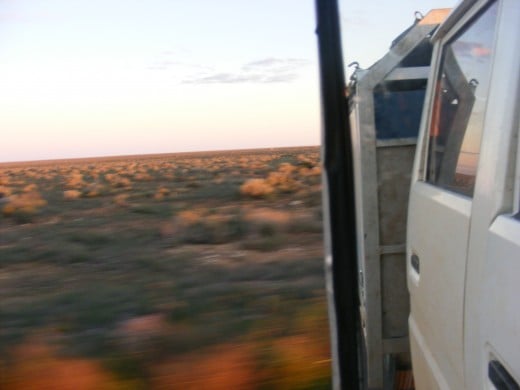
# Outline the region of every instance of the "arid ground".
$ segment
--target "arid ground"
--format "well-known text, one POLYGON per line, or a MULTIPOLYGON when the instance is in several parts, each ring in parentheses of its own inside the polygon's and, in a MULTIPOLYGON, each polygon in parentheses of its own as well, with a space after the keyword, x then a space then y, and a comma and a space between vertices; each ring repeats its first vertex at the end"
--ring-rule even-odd
POLYGON ((0 164, 0 388, 7 389, 317 389, 330 387, 330 356, 323 271, 319 148, 315 147, 137 156, 45 162, 0 164))

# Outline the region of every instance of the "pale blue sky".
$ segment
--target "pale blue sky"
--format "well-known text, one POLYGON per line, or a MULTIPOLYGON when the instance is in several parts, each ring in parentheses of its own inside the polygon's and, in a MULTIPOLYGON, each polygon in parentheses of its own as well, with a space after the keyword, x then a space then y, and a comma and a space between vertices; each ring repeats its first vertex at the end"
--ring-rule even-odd
MULTIPOLYGON (((314 5, 312 0, 0 0, 0 126, 3 136, 0 145, 0 161, 8 161, 73 157, 319 144, 320 123, 314 5)), ((340 1, 342 16, 346 63, 357 60, 366 68, 385 53, 392 39, 412 23, 415 9, 425 13, 432 8, 452 7, 456 0, 340 1)))

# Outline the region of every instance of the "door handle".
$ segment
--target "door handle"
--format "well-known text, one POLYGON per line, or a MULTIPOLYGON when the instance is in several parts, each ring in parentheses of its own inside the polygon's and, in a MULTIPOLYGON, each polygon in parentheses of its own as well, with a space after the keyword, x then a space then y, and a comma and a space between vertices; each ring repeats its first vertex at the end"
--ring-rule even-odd
POLYGON ((412 254, 410 260, 412 268, 419 274, 420 272, 420 260, 417 254, 412 254))
POLYGON ((500 362, 496 360, 491 360, 488 365, 488 376, 490 380, 493 384, 497 390, 520 390, 520 386, 510 374, 507 370, 500 362))

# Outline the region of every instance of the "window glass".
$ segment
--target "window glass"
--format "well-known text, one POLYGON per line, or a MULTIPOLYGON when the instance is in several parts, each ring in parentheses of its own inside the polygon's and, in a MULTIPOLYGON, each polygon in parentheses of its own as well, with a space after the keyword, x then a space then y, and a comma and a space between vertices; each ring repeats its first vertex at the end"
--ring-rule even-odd
POLYGON ((374 90, 374 102, 376 131, 377 139, 413 138, 417 136, 419 128, 425 94, 426 82, 425 78, 417 80, 404 80, 380 83, 374 90))
POLYGON ((430 137, 426 181, 455 192, 469 196, 473 195, 475 179, 479 155, 485 108, 489 86, 491 62, 494 48, 494 34, 498 3, 494 2, 482 12, 444 46, 439 74, 435 87, 435 96, 430 127, 430 137))
POLYGON ((402 67, 413 67, 430 66, 432 53, 432 45, 429 37, 427 37, 417 46, 413 49, 411 53, 406 56, 401 62, 399 66, 402 67))

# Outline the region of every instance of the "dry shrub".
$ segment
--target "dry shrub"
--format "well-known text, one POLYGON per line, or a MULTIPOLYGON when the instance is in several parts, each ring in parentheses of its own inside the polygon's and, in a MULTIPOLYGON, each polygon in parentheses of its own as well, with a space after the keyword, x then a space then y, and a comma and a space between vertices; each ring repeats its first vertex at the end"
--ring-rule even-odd
POLYGON ((164 239, 170 239, 174 238, 175 234, 176 234, 177 230, 174 225, 171 221, 167 222, 163 222, 159 227, 159 232, 160 236, 164 239))
POLYGON ((311 168, 305 167, 300 168, 299 173, 300 175, 305 177, 312 176, 317 176, 321 175, 321 169, 319 166, 315 166, 311 168))
POLYGON ((168 188, 164 187, 159 187, 157 191, 157 192, 163 194, 163 195, 167 195, 171 192, 170 191, 168 188))
POLYGON ((40 172, 36 172, 31 169, 28 170, 24 172, 24 173, 27 178, 33 178, 31 179, 38 178, 40 176, 40 172))
MULTIPOLYGON (((208 211, 204 209, 193 209, 191 210, 186 210, 178 212, 171 221, 163 223, 159 228, 160 234, 163 238, 172 239, 174 243, 178 243, 184 241, 192 243, 195 234, 198 226, 203 226, 203 218, 208 211)), ((200 236, 200 233, 196 234, 200 236)))
POLYGON ((308 168, 311 168, 315 166, 319 157, 316 153, 316 155, 309 155, 301 154, 297 156, 298 164, 299 165, 304 166, 308 168))
POLYGON ((52 180, 54 176, 52 174, 48 173, 43 173, 40 175, 40 179, 43 179, 49 181, 47 180, 52 180))
POLYGON ((7 176, 0 176, 0 186, 10 185, 8 184, 10 184, 10 178, 7 176))
POLYGON ((90 183, 84 190, 84 192, 85 196, 90 198, 95 197, 101 196, 105 188, 99 183, 90 183))
POLYGON ((289 212, 268 208, 255 208, 257 209, 248 210, 245 214, 244 219, 248 222, 252 224, 261 225, 265 224, 282 225, 286 225, 290 222, 291 218, 291 214, 289 212))
POLYGON ((163 174, 164 179, 169 180, 174 180, 175 178, 174 174, 168 173, 164 173, 166 174, 163 174))
POLYGON ((197 244, 221 244, 242 238, 247 232, 247 228, 240 215, 231 213, 215 214, 206 209, 196 209, 194 210, 187 210, 180 212, 173 218, 172 222, 161 225, 159 229, 160 233, 163 238, 172 239, 174 244, 182 243, 197 244))
POLYGON ((129 204, 127 201, 127 200, 129 196, 128 194, 119 194, 115 196, 113 200, 115 204, 119 206, 124 207, 128 206, 129 204))
POLYGON ((28 193, 35 192, 37 189, 37 185, 33 183, 28 185, 23 188, 23 192, 28 193))
POLYGON ((281 192, 295 192, 300 188, 300 184, 296 181, 294 176, 297 172, 298 168, 290 163, 283 163, 279 165, 278 171, 270 172, 265 179, 252 179, 248 180, 241 186, 240 190, 243 195, 247 195, 253 197, 264 197, 276 191, 281 192))
POLYGON ((274 359, 269 363, 271 371, 270 377, 274 379, 269 387, 283 389, 294 389, 318 387, 324 387, 330 381, 330 354, 326 344, 321 339, 302 334, 285 337, 277 340, 272 344, 272 356, 274 359))
POLYGON ((286 242, 285 232, 291 219, 291 215, 287 212, 266 208, 260 208, 247 211, 244 216, 244 220, 247 224, 249 234, 245 240, 242 240, 242 247, 250 250, 271 251, 280 249, 286 242))
POLYGON ((131 186, 131 182, 128 178, 122 177, 116 174, 107 174, 105 175, 105 179, 112 187, 119 188, 130 188, 131 186))
POLYGON ((83 179, 83 175, 79 172, 73 172, 70 176, 65 186, 69 189, 81 189, 85 184, 85 183, 83 179))
POLYGON ((230 215, 220 214, 212 214, 204 217, 204 222, 208 224, 213 225, 225 224, 230 219, 230 215))
POLYGON ((134 176, 134 180, 139 181, 149 181, 153 180, 153 178, 150 174, 146 173, 136 173, 134 176))
POLYGON ((121 323, 117 330, 117 333, 121 333, 130 337, 138 337, 143 334, 160 333, 167 329, 168 325, 163 314, 150 314, 141 316, 132 318, 121 323))
POLYGON ((168 188, 164 187, 159 187, 154 195, 154 199, 157 200, 163 200, 170 192, 170 190, 168 188))
POLYGON ((282 185, 287 183, 291 180, 290 176, 285 173, 281 172, 270 172, 267 177, 266 182, 272 186, 277 186, 282 185))
POLYGON ((292 192, 298 190, 298 183, 291 177, 289 173, 285 172, 270 172, 266 180, 270 185, 274 187, 278 190, 284 192, 292 192))
POLYGON ((7 187, 3 185, 0 185, 0 199, 6 197, 10 196, 12 193, 12 192, 11 188, 7 187))
POLYGON ((281 163, 279 166, 278 171, 281 172, 288 174, 290 174, 296 170, 297 168, 293 165, 289 163, 281 163))
POLYGON ((275 189, 272 185, 268 183, 265 179, 250 179, 240 186, 240 194, 253 197, 264 197, 269 195, 273 193, 275 189))
POLYGON ((123 384, 118 382, 98 363, 91 360, 74 358, 59 358, 52 348, 38 340, 31 340, 19 346, 14 350, 12 363, 0 379, 0 388, 7 390, 12 389, 22 390, 37 389, 58 389, 91 390, 95 389, 108 390, 120 388, 123 384))
POLYGON ((194 224, 200 222, 203 216, 207 211, 203 209, 199 209, 197 210, 188 210, 182 211, 177 214, 175 218, 175 223, 180 227, 186 227, 194 224))
POLYGON ((218 390, 241 389, 255 389, 256 376, 254 355, 250 347, 242 345, 220 345, 209 350, 182 356, 168 360, 152 368, 152 389, 170 389, 175 388, 191 390, 206 389, 218 390))
POLYGON ((79 199, 80 198, 82 194, 81 191, 77 190, 65 190, 63 193, 64 199, 69 200, 79 199))
POLYGON ((40 208, 46 205, 47 201, 37 192, 32 192, 28 193, 25 193, 14 195, 9 198, 9 202, 3 207, 2 211, 5 216, 11 216, 15 215, 24 216, 29 216, 34 214, 38 212, 40 208))
POLYGON ((160 314, 149 314, 129 319, 121 323, 114 331, 113 335, 118 347, 122 348, 125 352, 133 355, 147 353, 153 353, 153 345, 174 331, 173 327, 166 320, 164 315, 160 314))

